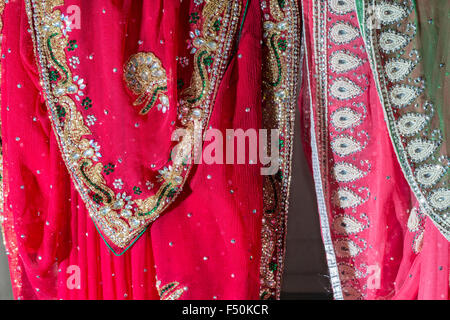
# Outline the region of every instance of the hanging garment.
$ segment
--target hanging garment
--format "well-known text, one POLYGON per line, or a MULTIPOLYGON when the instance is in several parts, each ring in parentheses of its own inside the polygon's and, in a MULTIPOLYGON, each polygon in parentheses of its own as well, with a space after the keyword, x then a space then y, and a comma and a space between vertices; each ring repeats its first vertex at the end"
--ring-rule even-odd
POLYGON ((290 182, 294 111, 300 108, 303 146, 314 178, 320 223, 334 299, 449 299, 449 171, 446 127, 449 121, 446 91, 448 54, 445 30, 448 25, 448 1, 420 2, 405 0, 201 1, 55 1, 31 0, 8 2, 3 13, 1 108, 2 112, 4 213, 3 226, 16 299, 279 299, 284 260, 287 213, 290 182), (208 130, 216 128, 224 134, 227 129, 278 129, 279 139, 267 141, 267 150, 279 149, 279 170, 265 176, 260 173, 266 163, 191 163, 198 150, 205 152, 218 144, 208 130), (206 137, 204 146, 196 148, 195 138, 206 137), (185 133, 173 142, 174 131, 185 133))
MULTIPOLYGON (((296 104, 296 67, 276 79, 276 86, 265 93, 269 100, 262 103, 262 18, 263 13, 258 1, 152 1, 54 1, 9 1, 3 11, 2 74, 2 113, 4 206, 3 223, 15 298, 22 299, 252 299, 279 297, 284 250, 285 223, 289 182, 293 114, 296 104), (264 127, 280 129, 281 170, 264 179, 260 173, 261 163, 223 164, 192 163, 195 136, 205 137, 205 150, 211 140, 205 129, 260 129, 264 127), (172 136, 178 129, 184 132, 174 142, 172 136), (281 92, 287 97, 271 99, 281 92)), ((275 19, 267 12, 265 19, 279 24, 279 29, 270 31, 272 41, 282 41, 287 59, 277 54, 276 61, 285 67, 297 65, 298 51, 298 10, 282 12, 279 7, 275 19)))
POLYGON ((449 275, 450 205, 448 148, 446 128, 450 120, 445 102, 449 91, 446 87, 448 79, 448 41, 445 32, 437 33, 448 28, 449 1, 330 1, 302 1, 303 45, 305 52, 303 87, 300 99, 303 126, 306 137, 304 143, 309 153, 315 182, 322 233, 334 296, 339 299, 449 299, 449 275))

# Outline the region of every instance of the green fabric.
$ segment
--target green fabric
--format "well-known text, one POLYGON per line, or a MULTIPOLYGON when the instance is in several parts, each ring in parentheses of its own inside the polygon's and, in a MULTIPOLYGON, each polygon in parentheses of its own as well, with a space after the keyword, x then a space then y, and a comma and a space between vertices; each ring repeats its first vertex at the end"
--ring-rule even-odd
MULTIPOLYGON (((444 141, 448 141, 448 126, 450 125, 449 102, 448 98, 450 94, 448 84, 450 73, 449 47, 450 43, 450 39, 449 35, 450 29, 450 0, 432 0, 430 1, 417 1, 416 6, 418 34, 421 44, 420 50, 422 57, 423 70, 429 99, 435 104, 435 109, 439 116, 439 127, 443 135, 444 141)), ((448 142, 447 144, 447 156, 449 149, 448 142)))

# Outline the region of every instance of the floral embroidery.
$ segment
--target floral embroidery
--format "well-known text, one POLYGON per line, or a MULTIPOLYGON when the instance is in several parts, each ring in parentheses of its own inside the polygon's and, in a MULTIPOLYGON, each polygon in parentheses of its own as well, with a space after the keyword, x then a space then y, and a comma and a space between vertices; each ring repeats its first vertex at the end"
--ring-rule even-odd
MULTIPOLYGON (((115 194, 107 184, 103 173, 104 165, 100 161, 100 145, 90 137, 92 133, 88 127, 96 122, 95 115, 88 115, 85 120, 81 112, 77 109, 77 103, 86 110, 92 107, 92 100, 84 96, 85 81, 77 75, 73 77, 66 51, 70 31, 66 19, 56 7, 63 4, 60 2, 45 3, 41 0, 27 0, 27 11, 41 71, 41 76, 44 89, 47 95, 48 109, 52 116, 52 124, 62 150, 63 156, 76 186, 96 224, 107 242, 123 250, 173 201, 179 192, 189 172, 190 166, 187 161, 192 151, 193 132, 195 128, 202 130, 208 123, 199 121, 208 119, 211 105, 217 90, 217 84, 223 74, 237 26, 236 22, 241 10, 240 1, 232 0, 212 0, 205 3, 202 13, 205 22, 200 30, 196 31, 197 38, 193 44, 196 49, 194 59, 197 63, 193 72, 193 78, 189 87, 184 90, 180 113, 181 123, 187 130, 187 134, 182 137, 181 146, 169 161, 171 165, 167 166, 155 194, 145 199, 134 199, 124 193, 115 194), (55 84, 49 85, 49 73, 52 69, 60 76, 55 84), (57 116, 56 104, 66 111, 64 119, 57 116), (205 57, 212 57, 210 68, 206 69, 202 62, 205 57), (221 27, 216 31, 212 26, 217 17, 221 19, 221 27)), ((131 57, 124 69, 124 77, 131 90, 140 95, 136 102, 147 104, 141 112, 148 112, 152 106, 152 97, 157 95, 162 105, 168 105, 168 97, 156 90, 148 80, 153 77, 161 85, 165 84, 166 76, 159 59, 150 53, 141 53, 131 57), (154 90, 149 96, 142 88, 154 90), (138 71, 146 71, 150 73, 133 73, 133 67, 138 71), (147 65, 149 56, 152 63, 147 65), (132 82, 134 78, 139 77, 138 81, 132 82)), ((117 178, 112 185, 118 189, 122 189, 123 181, 117 178)))

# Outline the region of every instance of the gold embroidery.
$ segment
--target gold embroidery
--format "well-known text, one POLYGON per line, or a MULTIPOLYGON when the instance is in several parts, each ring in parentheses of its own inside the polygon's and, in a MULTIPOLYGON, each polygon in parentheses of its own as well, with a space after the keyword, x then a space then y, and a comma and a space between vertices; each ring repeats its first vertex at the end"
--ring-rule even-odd
POLYGON ((143 104, 147 105, 140 111, 140 114, 147 114, 155 104, 158 97, 164 106, 168 107, 169 103, 169 98, 160 92, 167 92, 167 79, 166 72, 162 65, 160 60, 151 52, 141 52, 131 56, 124 66, 124 79, 129 89, 139 96, 133 104, 134 106, 143 104))
MULTIPOLYGON (((68 36, 61 21, 61 11, 54 8, 63 4, 62 1, 27 0, 27 12, 31 26, 44 89, 47 94, 47 101, 51 114, 52 124, 62 151, 64 159, 75 184, 99 229, 116 246, 124 248, 166 209, 179 193, 190 171, 189 159, 194 146, 192 140, 195 129, 203 130, 206 126, 209 118, 210 109, 228 58, 231 40, 236 32, 236 19, 240 14, 240 2, 236 0, 220 1, 210 1, 204 6, 203 15, 205 20, 203 31, 194 43, 197 50, 193 59, 197 63, 190 87, 186 92, 191 94, 187 99, 182 101, 183 106, 181 114, 182 124, 188 133, 184 135, 174 156, 173 163, 158 171, 161 184, 157 193, 145 199, 133 199, 125 194, 116 194, 108 187, 102 174, 103 165, 99 160, 100 155, 99 151, 100 147, 96 141, 86 138, 91 132, 84 122, 83 116, 76 108, 76 103, 70 96, 77 93, 79 82, 74 83, 70 69, 67 65, 65 45, 68 41, 68 36), (62 76, 55 86, 49 83, 49 74, 52 67, 62 76), (64 108, 67 113, 63 121, 57 115, 57 107, 64 108), (221 18, 220 28, 213 28, 213 23, 221 18), (205 58, 211 63, 211 68, 204 68, 205 58)), ((151 57, 157 64, 158 73, 153 76, 159 84, 163 84, 165 77, 164 69, 153 54, 136 54, 137 58, 151 57)), ((131 89, 137 93, 145 96, 146 92, 132 84, 131 89)), ((140 80, 140 86, 153 85, 142 76, 140 80)), ((139 97, 137 102, 146 101, 145 97, 139 97)), ((140 66, 140 71, 147 71, 147 67, 140 66)))
POLYGON ((157 279, 156 285, 157 289, 159 295, 161 300, 179 300, 186 290, 186 288, 181 288, 180 283, 175 281, 161 286, 161 281, 157 279))
MULTIPOLYGON (((278 0, 271 0, 261 3, 261 7, 266 20, 263 24, 264 52, 263 79, 264 88, 263 93, 263 128, 270 129, 278 129, 280 137, 280 167, 278 173, 272 176, 264 176, 263 185, 264 207, 261 235, 262 249, 260 267, 260 298, 265 299, 279 299, 284 259, 286 228, 291 168, 292 146, 295 110, 298 94, 297 90, 298 82, 298 66, 301 60, 299 53, 299 31, 298 10, 296 1, 285 1, 282 6, 278 0)), ((269 146, 274 148, 279 146, 269 146)))

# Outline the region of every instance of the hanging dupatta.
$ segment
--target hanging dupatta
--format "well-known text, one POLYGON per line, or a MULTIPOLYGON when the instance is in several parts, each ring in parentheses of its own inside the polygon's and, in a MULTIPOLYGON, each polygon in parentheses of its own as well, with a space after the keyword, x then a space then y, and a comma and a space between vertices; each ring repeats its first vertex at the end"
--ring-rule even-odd
POLYGON ((436 10, 422 9, 429 6, 427 2, 417 8, 412 1, 331 1, 303 1, 304 45, 306 49, 304 89, 301 99, 306 122, 302 127, 311 129, 310 147, 322 232, 333 291, 335 299, 446 299, 448 295, 448 245, 446 229, 449 202, 448 193, 448 168, 445 133, 436 128, 445 128, 442 107, 445 90, 436 90, 446 82, 437 83, 432 77, 423 77, 422 64, 435 69, 444 67, 445 63, 431 65, 430 61, 439 56, 439 61, 446 60, 446 52, 438 45, 435 55, 419 43, 419 36, 435 42, 437 38, 427 36, 433 23, 446 20, 435 18, 436 10), (416 20, 416 12, 423 16, 416 20), (434 94, 436 102, 429 100, 434 94))

